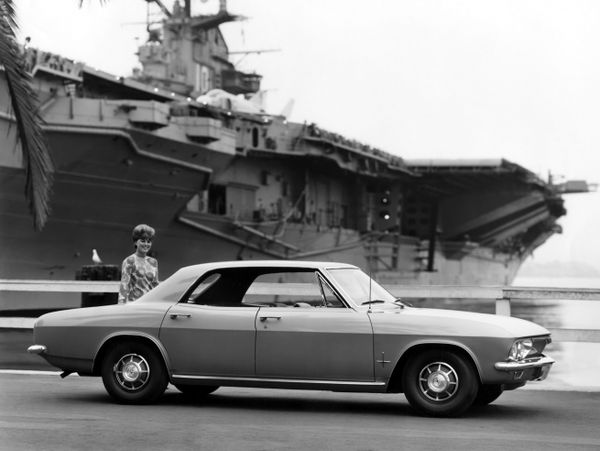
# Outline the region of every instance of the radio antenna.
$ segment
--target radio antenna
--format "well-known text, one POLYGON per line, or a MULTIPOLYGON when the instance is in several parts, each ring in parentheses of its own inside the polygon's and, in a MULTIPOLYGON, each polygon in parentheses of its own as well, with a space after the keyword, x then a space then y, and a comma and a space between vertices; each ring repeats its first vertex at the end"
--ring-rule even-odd
MULTIPOLYGON (((369 257, 367 261, 368 262, 369 278, 369 288, 368 299, 369 313, 371 310, 371 305, 372 305, 371 301, 372 291, 371 287, 372 283, 372 262, 371 255, 369 255, 369 257)), ((371 250, 372 246, 370 246, 371 250)))

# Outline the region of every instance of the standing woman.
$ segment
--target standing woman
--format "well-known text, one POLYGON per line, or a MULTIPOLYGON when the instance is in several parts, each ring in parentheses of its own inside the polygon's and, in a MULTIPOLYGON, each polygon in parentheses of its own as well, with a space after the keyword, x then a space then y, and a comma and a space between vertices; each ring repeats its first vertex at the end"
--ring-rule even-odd
POLYGON ((158 271, 158 263, 156 259, 148 256, 147 255, 152 245, 152 241, 156 231, 151 227, 145 224, 140 224, 133 229, 132 236, 135 248, 135 252, 124 260, 122 266, 122 275, 118 299, 118 303, 122 304, 134 301, 159 284, 158 271))

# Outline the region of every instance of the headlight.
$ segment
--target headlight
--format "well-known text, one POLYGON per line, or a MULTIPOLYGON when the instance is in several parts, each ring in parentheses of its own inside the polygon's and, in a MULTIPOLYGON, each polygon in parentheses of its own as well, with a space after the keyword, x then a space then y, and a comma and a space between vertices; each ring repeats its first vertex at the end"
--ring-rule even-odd
POLYGON ((509 361, 517 361, 525 359, 529 355, 537 352, 533 345, 533 342, 530 338, 517 340, 513 343, 508 356, 509 361))

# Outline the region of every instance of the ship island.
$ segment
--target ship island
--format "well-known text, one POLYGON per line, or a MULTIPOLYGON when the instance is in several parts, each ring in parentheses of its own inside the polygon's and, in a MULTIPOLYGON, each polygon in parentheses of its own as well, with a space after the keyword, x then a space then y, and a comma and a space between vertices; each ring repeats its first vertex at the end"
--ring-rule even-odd
POLYGON ((167 7, 160 1, 148 2, 159 8, 163 18, 158 26, 148 27, 149 37, 139 48, 140 67, 127 77, 114 75, 50 51, 29 47, 23 49, 26 67, 31 74, 55 171, 50 216, 42 231, 34 230, 24 193, 25 173, 4 71, 0 71, 0 279, 72 280, 90 260, 94 248, 104 261, 118 266, 131 247, 131 229, 140 222, 152 225, 158 231, 153 254, 159 259, 161 280, 182 266, 210 261, 258 259, 292 259, 340 261, 358 265, 383 284, 510 285, 523 261, 562 227, 556 221, 566 213, 563 195, 591 190, 585 181, 554 182, 506 159, 404 159, 392 149, 384 150, 323 128, 312 122, 291 122, 285 114, 269 114, 260 106, 261 75, 238 70, 230 59, 230 50, 218 26, 238 19, 222 0, 216 14, 192 16, 190 0, 167 7))

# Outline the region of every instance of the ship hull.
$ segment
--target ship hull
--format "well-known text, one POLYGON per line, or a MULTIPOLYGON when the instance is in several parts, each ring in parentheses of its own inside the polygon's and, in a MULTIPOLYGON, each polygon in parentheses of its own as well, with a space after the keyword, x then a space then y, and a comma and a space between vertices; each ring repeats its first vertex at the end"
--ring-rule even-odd
MULTIPOLYGON (((70 280, 81 266, 91 264, 92 249, 96 248, 105 263, 118 264, 133 250, 131 238, 132 225, 144 222, 156 225, 157 233, 154 250, 159 261, 163 278, 185 265, 219 260, 281 258, 316 259, 348 262, 363 267, 369 267, 369 254, 376 246, 381 256, 382 248, 391 247, 385 243, 362 239, 360 233, 351 230, 336 228, 324 228, 300 224, 289 224, 279 238, 281 242, 294 243, 304 252, 285 254, 277 245, 236 232, 230 221, 207 215, 197 221, 210 231, 195 229, 177 215, 165 219, 165 211, 174 211, 170 195, 145 194, 113 185, 86 184, 68 177, 57 177, 53 190, 52 215, 42 231, 34 230, 23 192, 24 173, 22 169, 0 168, 0 183, 2 190, 0 197, 0 246, 3 250, 0 260, 0 278, 20 278, 70 280)), ((510 284, 520 263, 519 259, 483 248, 474 250, 458 259, 449 259, 441 252, 435 252, 435 271, 419 270, 419 246, 416 241, 406 238, 398 246, 396 270, 389 270, 382 261, 373 268, 375 276, 386 283, 431 284, 510 284)))
MULTIPOLYGON (((52 215, 42 231, 35 232, 23 193, 24 172, 21 168, 0 168, 0 249, 0 279, 74 280, 83 266, 91 264, 92 247, 97 249, 105 264, 120 265, 123 258, 132 252, 131 226, 143 221, 155 225, 158 233, 154 246, 162 280, 182 266, 211 261, 243 259, 287 258, 280 246, 256 237, 250 237, 222 218, 206 215, 201 219, 192 217, 205 227, 202 231, 192 226, 183 216, 164 214, 184 209, 182 202, 174 206, 172 195, 151 191, 142 193, 138 187, 87 181, 57 174, 53 192, 52 215)), ((420 250, 417 242, 407 238, 398 246, 396 268, 391 271, 382 258, 370 259, 374 246, 378 246, 378 256, 383 255, 388 245, 363 239, 357 231, 335 228, 324 228, 300 224, 289 224, 279 238, 281 242, 292 243, 302 248, 303 252, 289 258, 348 262, 370 270, 373 276, 384 284, 508 285, 513 279, 522 261, 484 249, 477 249, 459 259, 447 259, 442 251, 435 251, 435 271, 423 271, 419 260, 420 250)), ((47 310, 81 306, 81 294, 38 294, 1 292, 0 297, 0 310, 47 310)))

